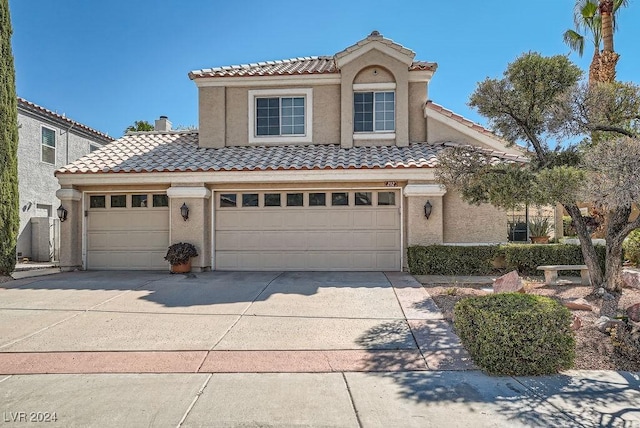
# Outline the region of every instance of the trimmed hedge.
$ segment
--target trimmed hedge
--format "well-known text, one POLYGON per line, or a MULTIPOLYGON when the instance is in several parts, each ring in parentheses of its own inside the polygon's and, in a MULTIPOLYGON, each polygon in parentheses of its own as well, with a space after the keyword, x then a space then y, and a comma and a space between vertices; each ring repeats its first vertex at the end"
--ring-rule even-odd
POLYGON ((575 355, 575 338, 571 328, 572 316, 570 311, 557 301, 547 297, 515 293, 502 293, 492 295, 465 298, 459 301, 454 308, 454 324, 456 332, 476 364, 490 374, 503 375, 534 375, 553 374, 573 366, 575 355))
MULTIPOLYGON (((553 264, 585 264, 580 246, 567 244, 507 244, 505 245, 471 246, 449 246, 445 245, 413 246, 408 248, 408 262, 410 273, 418 275, 487 275, 517 270, 521 275, 540 276, 542 272, 536 270, 537 266, 553 264), (503 267, 495 267, 494 261, 503 260, 503 267)), ((604 246, 595 246, 596 251, 599 257, 601 268, 604 269, 606 251, 604 246)))

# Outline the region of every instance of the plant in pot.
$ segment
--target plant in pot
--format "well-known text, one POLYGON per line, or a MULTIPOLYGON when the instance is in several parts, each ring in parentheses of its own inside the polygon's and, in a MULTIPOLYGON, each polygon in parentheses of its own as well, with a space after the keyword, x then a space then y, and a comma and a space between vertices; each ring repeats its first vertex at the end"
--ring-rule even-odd
POLYGON ((191 258, 198 256, 197 250, 193 244, 180 242, 168 247, 167 255, 164 258, 171 264, 171 273, 186 273, 191 271, 191 258))
POLYGON ((544 217, 533 217, 528 223, 529 231, 529 235, 532 243, 538 243, 545 244, 549 243, 549 235, 551 231, 552 226, 548 218, 544 217))

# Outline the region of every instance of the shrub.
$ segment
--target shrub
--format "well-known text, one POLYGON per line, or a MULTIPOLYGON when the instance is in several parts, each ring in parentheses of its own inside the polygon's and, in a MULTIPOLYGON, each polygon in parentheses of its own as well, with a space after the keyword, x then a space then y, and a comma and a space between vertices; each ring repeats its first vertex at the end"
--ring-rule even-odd
POLYGON ((466 298, 459 301, 454 308, 455 322, 455 330, 476 364, 490 374, 503 375, 534 375, 550 374, 573 367, 575 355, 575 340, 571 327, 572 317, 570 311, 555 300, 546 297, 516 293, 502 293, 493 295, 466 298))
POLYGON ((611 331, 611 338, 614 348, 615 353, 631 362, 640 364, 640 327, 632 325, 631 323, 627 322, 619 325, 611 331))
POLYGON ((185 243, 179 242, 168 247, 167 255, 164 258, 172 265, 176 265, 183 264, 187 262, 193 257, 197 257, 198 255, 197 251, 194 245, 189 243, 185 243))
POLYGON ((624 257, 631 262, 637 266, 640 265, 640 229, 635 229, 626 238, 623 243, 624 257))
POLYGON ((563 223, 563 236, 570 237, 577 236, 577 232, 575 228, 575 226, 571 217, 569 216, 564 216, 562 217, 563 223))
POLYGON ((432 245, 428 246, 413 246, 408 248, 408 264, 411 273, 421 275, 485 275, 495 271, 491 263, 499 254, 499 246, 495 245, 485 246, 457 246, 432 245))
POLYGON ((535 237, 541 237, 548 236, 552 230, 552 226, 549 218, 543 217, 534 217, 529 221, 528 225, 530 236, 535 237))
MULTIPOLYGON (((584 264, 584 260, 580 246, 568 244, 536 245, 524 244, 511 244, 500 247, 504 252, 507 270, 517 270, 520 274, 532 276, 541 275, 541 271, 537 271, 537 267, 543 265, 569 265, 584 264)), ((604 246, 594 246, 598 256, 601 268, 604 272, 606 249, 604 246)), ((580 275, 579 271, 572 273, 575 275, 580 275)))
MULTIPOLYGON (((542 275, 542 271, 537 271, 537 266, 552 264, 583 264, 584 262, 580 246, 567 244, 540 245, 528 244, 508 244, 506 245, 472 246, 448 246, 444 245, 414 246, 408 248, 408 262, 410 273, 418 275, 487 275, 514 270, 518 271, 521 275, 536 276, 542 275), (504 263, 497 263, 498 260, 504 260, 504 263)), ((605 256, 605 246, 595 246, 596 251, 599 257, 600 265, 604 270, 605 256)))

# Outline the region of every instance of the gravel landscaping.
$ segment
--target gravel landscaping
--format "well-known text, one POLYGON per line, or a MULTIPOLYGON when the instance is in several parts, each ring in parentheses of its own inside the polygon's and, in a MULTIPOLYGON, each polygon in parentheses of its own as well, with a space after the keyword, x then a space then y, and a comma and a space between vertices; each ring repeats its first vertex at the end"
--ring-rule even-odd
MULTIPOLYGON (((622 294, 608 303, 592 295, 593 287, 573 284, 548 286, 537 280, 525 280, 525 292, 533 294, 542 295, 563 300, 584 299, 593 307, 593 311, 573 310, 572 312, 580 318, 582 325, 576 332, 576 353, 575 368, 589 370, 613 370, 640 371, 640 362, 629 361, 616 355, 609 336, 599 331, 595 324, 601 315, 613 317, 617 313, 622 314, 626 308, 640 301, 640 290, 625 288, 622 294)), ((462 298, 470 296, 486 295, 492 292, 491 284, 456 283, 442 284, 429 283, 423 284, 441 311, 448 322, 452 322, 454 305, 462 298)))

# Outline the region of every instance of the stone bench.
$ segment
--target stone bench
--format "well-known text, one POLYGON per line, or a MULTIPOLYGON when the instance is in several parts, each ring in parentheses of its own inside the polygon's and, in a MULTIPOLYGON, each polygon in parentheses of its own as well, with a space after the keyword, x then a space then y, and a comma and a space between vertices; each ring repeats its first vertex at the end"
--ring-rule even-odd
POLYGON ((587 265, 549 265, 547 266, 538 266, 536 270, 540 270, 544 271, 545 280, 545 284, 550 285, 554 285, 558 283, 558 271, 580 270, 581 274, 581 285, 590 285, 589 272, 587 265))

